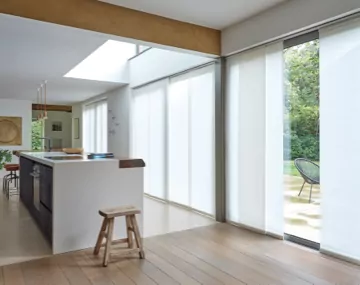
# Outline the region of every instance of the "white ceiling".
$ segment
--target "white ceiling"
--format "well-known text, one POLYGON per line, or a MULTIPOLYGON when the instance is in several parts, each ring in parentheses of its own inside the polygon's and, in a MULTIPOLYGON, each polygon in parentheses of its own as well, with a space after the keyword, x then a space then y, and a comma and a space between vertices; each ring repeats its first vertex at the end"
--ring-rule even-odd
POLYGON ((141 11, 174 19, 217 29, 222 29, 226 27, 255 15, 269 8, 287 0, 100 0, 100 1, 141 11))
POLYGON ((29 100, 36 101, 37 88, 43 80, 48 80, 48 104, 69 104, 82 101, 99 94, 115 89, 124 84, 67 78, 63 78, 64 75, 108 40, 108 36, 81 30, 0 14, 0 98, 29 100))

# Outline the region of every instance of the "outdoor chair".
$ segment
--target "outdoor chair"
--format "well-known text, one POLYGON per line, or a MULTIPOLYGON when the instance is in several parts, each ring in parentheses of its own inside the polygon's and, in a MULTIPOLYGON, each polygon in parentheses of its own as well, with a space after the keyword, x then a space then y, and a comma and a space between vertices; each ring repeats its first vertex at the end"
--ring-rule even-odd
POLYGON ((298 196, 300 196, 302 191, 305 184, 306 183, 310 184, 310 190, 309 203, 311 202, 312 190, 312 186, 315 185, 319 185, 320 183, 320 166, 311 161, 307 159, 303 158, 299 158, 294 161, 295 166, 301 175, 304 180, 303 184, 299 193, 298 196))

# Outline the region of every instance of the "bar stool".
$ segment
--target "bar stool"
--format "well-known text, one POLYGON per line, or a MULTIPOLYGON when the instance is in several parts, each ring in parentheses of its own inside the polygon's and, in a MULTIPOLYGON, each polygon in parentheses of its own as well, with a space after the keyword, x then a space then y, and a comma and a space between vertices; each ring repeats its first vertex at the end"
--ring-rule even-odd
POLYGON ((140 233, 138 226, 135 215, 142 212, 136 208, 132 206, 123 206, 99 211, 99 214, 104 217, 100 231, 97 240, 94 251, 94 255, 98 255, 101 247, 105 245, 105 252, 103 262, 103 266, 106 267, 110 259, 111 249, 112 245, 120 243, 127 243, 129 248, 123 248, 115 254, 122 255, 126 255, 134 253, 139 253, 139 257, 144 260, 145 256, 140 233), (113 242, 112 240, 113 236, 114 218, 124 216, 125 216, 126 225, 127 229, 127 238, 121 239, 113 242), (134 234, 136 246, 134 249, 133 237, 132 234, 134 234), (106 243, 102 243, 104 238, 106 238, 106 243))
POLYGON ((19 193, 19 188, 18 190, 19 182, 19 177, 16 173, 20 168, 19 164, 6 164, 4 167, 5 170, 11 172, 3 177, 3 191, 7 198, 8 200, 11 195, 18 195, 19 193), (15 187, 15 191, 11 191, 10 186, 11 183, 14 183, 15 187))

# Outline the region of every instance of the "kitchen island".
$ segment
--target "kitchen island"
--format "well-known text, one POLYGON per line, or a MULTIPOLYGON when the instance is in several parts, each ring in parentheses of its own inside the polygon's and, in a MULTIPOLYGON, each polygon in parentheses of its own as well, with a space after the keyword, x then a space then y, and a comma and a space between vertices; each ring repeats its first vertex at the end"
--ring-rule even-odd
MULTIPOLYGON (((140 159, 117 159, 111 158, 89 159, 85 156, 75 155, 69 155, 59 152, 20 152, 20 198, 31 214, 50 243, 54 254, 94 247, 102 221, 98 209, 128 205, 133 205, 143 211, 143 200, 144 162, 140 159)), ((114 239, 123 238, 126 234, 125 220, 117 219, 114 230, 114 239)), ((142 232, 142 217, 138 216, 139 228, 142 232)))

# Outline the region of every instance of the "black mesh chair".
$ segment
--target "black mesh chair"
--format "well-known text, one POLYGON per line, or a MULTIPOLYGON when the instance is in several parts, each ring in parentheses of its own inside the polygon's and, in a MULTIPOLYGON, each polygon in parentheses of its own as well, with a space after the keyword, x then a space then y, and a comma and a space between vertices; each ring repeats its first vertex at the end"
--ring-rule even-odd
POLYGON ((310 184, 310 192, 309 203, 311 202, 312 188, 313 185, 319 185, 320 183, 320 166, 311 161, 307 159, 303 158, 299 158, 294 161, 295 166, 303 178, 304 182, 298 195, 299 196, 300 196, 302 191, 305 184, 306 183, 310 184))

